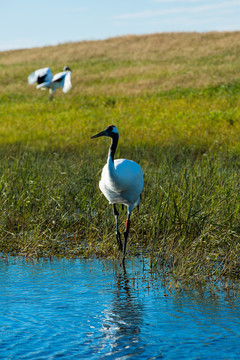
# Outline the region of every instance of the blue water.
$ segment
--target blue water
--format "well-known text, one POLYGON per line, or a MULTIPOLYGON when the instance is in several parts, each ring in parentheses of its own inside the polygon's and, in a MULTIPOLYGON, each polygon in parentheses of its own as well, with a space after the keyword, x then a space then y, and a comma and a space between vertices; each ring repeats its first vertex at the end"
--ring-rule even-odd
POLYGON ((226 292, 201 291, 196 289, 171 292, 164 284, 163 279, 151 273, 147 263, 140 260, 127 261, 125 269, 113 261, 81 260, 26 261, 19 259, 11 259, 7 262, 2 259, 0 265, 0 359, 170 359, 240 359, 240 303, 238 298, 229 296, 226 292))

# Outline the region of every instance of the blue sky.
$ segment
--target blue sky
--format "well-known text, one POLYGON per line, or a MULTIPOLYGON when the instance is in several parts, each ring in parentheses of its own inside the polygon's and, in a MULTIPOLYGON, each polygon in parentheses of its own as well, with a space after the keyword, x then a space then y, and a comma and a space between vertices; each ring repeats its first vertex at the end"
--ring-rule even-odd
POLYGON ((6 0, 0 2, 0 50, 35 47, 36 46, 53 45, 70 41, 95 40, 130 34, 146 34, 159 32, 184 31, 194 31, 203 32, 215 30, 219 31, 228 30, 226 31, 240 30, 240 0, 121 0, 117 1, 111 0, 24 0, 6 0))

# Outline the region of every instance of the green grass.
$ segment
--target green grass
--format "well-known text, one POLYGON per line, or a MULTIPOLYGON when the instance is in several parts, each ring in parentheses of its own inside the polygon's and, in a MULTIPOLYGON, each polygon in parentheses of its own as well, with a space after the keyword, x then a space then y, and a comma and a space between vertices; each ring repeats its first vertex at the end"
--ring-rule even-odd
MULTIPOLYGON (((231 77, 225 68, 221 83, 202 86, 176 86, 174 81, 172 87, 150 90, 148 82, 143 84, 138 93, 128 83, 141 85, 143 80, 156 78, 156 68, 152 68, 153 58, 148 61, 144 54, 138 61, 146 69, 138 74, 134 63, 128 56, 115 59, 91 55, 89 64, 83 57, 75 58, 76 72, 81 71, 85 81, 75 84, 73 71, 73 90, 66 95, 57 92, 54 102, 49 102, 47 93, 38 91, 26 84, 26 76, 37 60, 27 63, 27 71, 23 66, 24 62, 13 54, 8 68, 3 60, 4 70, 12 74, 9 80, 3 72, 1 86, 5 82, 6 86, 0 94, 0 200, 1 204, 0 223, 0 252, 28 256, 102 256, 119 257, 115 236, 115 225, 111 207, 98 188, 102 168, 106 161, 109 144, 107 139, 90 140, 90 136, 102 130, 109 124, 114 124, 119 128, 120 136, 116 158, 121 157, 137 161, 143 168, 145 184, 139 213, 135 208, 132 218, 128 252, 129 256, 140 252, 149 257, 153 266, 163 264, 172 274, 186 278, 203 278, 218 274, 239 278, 240 240, 240 100, 239 94, 240 80, 230 81, 231 77), (119 70, 119 75, 115 76, 110 72, 119 70), (120 87, 114 89, 116 82, 120 87), (135 73, 131 77, 132 67, 135 73)), ((207 63, 199 56, 198 61, 213 73, 226 56, 225 51, 218 60, 210 54, 207 63)), ((121 211, 121 229, 123 234, 126 210, 121 211)), ((167 77, 178 79, 178 72, 170 69, 167 77)), ((185 64, 185 60, 174 55, 175 63, 185 64)), ((192 58, 192 66, 189 71, 196 69, 192 58)), ((234 59, 236 73, 238 68, 234 59)))

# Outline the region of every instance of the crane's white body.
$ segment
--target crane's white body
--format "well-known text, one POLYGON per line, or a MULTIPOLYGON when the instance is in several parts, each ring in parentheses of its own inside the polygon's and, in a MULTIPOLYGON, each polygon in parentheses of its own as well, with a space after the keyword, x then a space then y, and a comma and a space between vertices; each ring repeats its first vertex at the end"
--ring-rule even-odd
POLYGON ((126 205, 128 209, 128 213, 131 214, 133 208, 139 205, 140 201, 140 195, 143 189, 144 182, 143 179, 143 173, 141 167, 135 162, 130 160, 122 159, 118 159, 113 161, 110 155, 107 162, 102 171, 101 179, 99 183, 100 189, 107 199, 110 204, 122 204, 126 205))
POLYGON ((45 68, 39 69, 35 71, 31 74, 29 75, 28 80, 29 84, 33 85, 32 84, 36 83, 39 84, 35 87, 38 89, 44 90, 49 89, 50 96, 50 100, 53 96, 53 95, 58 88, 62 88, 63 92, 66 93, 70 90, 72 86, 71 83, 71 72, 69 68, 65 67, 68 70, 58 73, 53 76, 51 71, 50 68, 45 68))
POLYGON ((56 91, 56 89, 61 87, 64 93, 67 93, 71 88, 72 87, 71 82, 71 71, 63 71, 53 76, 53 78, 50 85, 50 89, 54 92, 56 91))

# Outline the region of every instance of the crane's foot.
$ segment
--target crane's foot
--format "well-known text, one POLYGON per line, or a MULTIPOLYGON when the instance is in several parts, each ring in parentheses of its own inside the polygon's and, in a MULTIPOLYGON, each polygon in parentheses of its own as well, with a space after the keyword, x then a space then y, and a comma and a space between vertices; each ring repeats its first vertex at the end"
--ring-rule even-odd
POLYGON ((125 231, 124 234, 124 243, 123 256, 120 264, 121 266, 125 266, 125 261, 126 251, 127 241, 129 233, 129 226, 127 226, 125 231))
POLYGON ((120 267, 121 266, 125 267, 125 255, 124 255, 120 263, 120 267))

